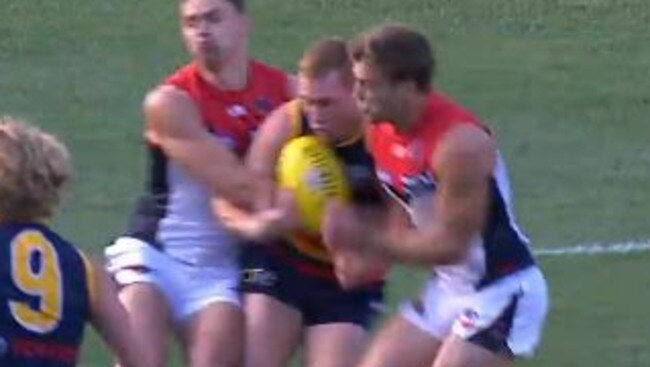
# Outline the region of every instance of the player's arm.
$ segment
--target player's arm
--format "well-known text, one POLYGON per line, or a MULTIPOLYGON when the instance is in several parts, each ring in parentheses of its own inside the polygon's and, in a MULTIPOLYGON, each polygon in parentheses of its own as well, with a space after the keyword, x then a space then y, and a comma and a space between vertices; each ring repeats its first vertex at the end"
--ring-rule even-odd
POLYGON ((250 173, 230 150, 216 141, 204 127, 197 107, 187 94, 171 86, 162 86, 150 92, 144 100, 144 111, 146 123, 146 131, 145 136, 149 142, 160 147, 169 158, 187 170, 190 174, 213 190, 215 194, 243 207, 251 205, 251 198, 255 189, 255 181, 250 173))
POLYGON ((148 367, 153 366, 153 357, 135 336, 129 316, 119 300, 115 284, 104 270, 96 264, 86 260, 86 266, 91 297, 91 311, 90 321, 94 328, 111 349, 122 367, 148 367))
POLYGON ((255 198, 255 210, 251 211, 239 208, 228 201, 220 198, 213 199, 213 210, 224 226, 239 235, 249 239, 261 239, 265 237, 275 237, 281 234, 288 223, 284 217, 288 216, 292 210, 291 206, 292 196, 286 193, 277 198, 275 180, 275 169, 279 153, 288 140, 295 136, 296 130, 291 120, 291 108, 294 108, 294 102, 288 102, 274 110, 267 118, 260 128, 249 150, 246 160, 246 165, 252 172, 257 182, 258 188, 255 198))
POLYGON ((386 236, 380 236, 376 238, 381 250, 389 257, 401 262, 428 264, 451 264, 459 261, 466 253, 467 249, 474 239, 482 232, 486 218, 489 201, 490 180, 496 157, 496 151, 490 136, 480 128, 469 125, 462 125, 449 132, 432 160, 438 182, 436 198, 432 204, 434 208, 434 214, 429 227, 397 232, 388 232, 386 236))
POLYGON ((273 205, 275 188, 275 171, 278 159, 281 151, 284 146, 289 140, 297 135, 298 129, 297 123, 293 119, 293 114, 298 102, 294 100, 286 103, 274 110, 265 120, 258 131, 249 149, 246 159, 246 165, 254 174, 260 185, 260 189, 257 193, 256 202, 257 209, 267 208, 273 205))
MULTIPOLYGON (((489 191, 490 179, 496 155, 492 140, 482 129, 468 125, 463 125, 449 132, 433 158, 431 170, 436 172, 437 182, 437 193, 431 203, 433 215, 427 228, 408 228, 393 220, 387 221, 380 216, 374 216, 361 212, 356 208, 339 203, 332 203, 328 206, 323 227, 323 237, 327 245, 334 251, 352 252, 356 256, 365 256, 363 252, 401 262, 427 264, 451 264, 460 260, 475 237, 480 234, 483 228, 489 203, 489 191)), ((349 269, 340 268, 340 273, 353 272, 349 269)))

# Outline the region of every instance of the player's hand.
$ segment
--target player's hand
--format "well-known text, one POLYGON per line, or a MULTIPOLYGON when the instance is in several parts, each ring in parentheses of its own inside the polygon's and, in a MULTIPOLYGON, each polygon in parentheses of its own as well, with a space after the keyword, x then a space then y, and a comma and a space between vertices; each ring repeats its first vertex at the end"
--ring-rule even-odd
POLYGON ((217 218, 224 227, 230 230, 235 230, 238 226, 239 223, 245 220, 253 214, 251 212, 238 207, 226 200, 221 198, 211 198, 211 207, 213 215, 217 218))
POLYGON ((283 214, 281 210, 277 208, 270 208, 255 212, 242 209, 223 199, 214 199, 212 203, 213 212, 220 222, 222 226, 234 234, 243 238, 250 240, 260 240, 271 236, 271 234, 276 232, 277 223, 281 222, 281 218, 283 214))

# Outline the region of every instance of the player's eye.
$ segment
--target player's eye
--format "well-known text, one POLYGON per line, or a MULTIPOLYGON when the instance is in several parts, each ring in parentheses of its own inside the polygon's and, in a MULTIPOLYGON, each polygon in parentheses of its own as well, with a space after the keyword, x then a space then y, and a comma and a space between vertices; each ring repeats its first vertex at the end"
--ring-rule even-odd
POLYGON ((314 108, 324 108, 330 106, 332 103, 331 99, 326 98, 322 98, 320 99, 306 99, 305 102, 307 106, 307 107, 314 108))
POLYGON ((205 20, 209 23, 218 23, 222 21, 222 19, 221 14, 217 11, 213 11, 208 13, 205 15, 205 20))
POLYGON ((192 28, 196 28, 196 27, 198 24, 199 18, 196 16, 190 16, 184 18, 183 23, 186 27, 192 28))

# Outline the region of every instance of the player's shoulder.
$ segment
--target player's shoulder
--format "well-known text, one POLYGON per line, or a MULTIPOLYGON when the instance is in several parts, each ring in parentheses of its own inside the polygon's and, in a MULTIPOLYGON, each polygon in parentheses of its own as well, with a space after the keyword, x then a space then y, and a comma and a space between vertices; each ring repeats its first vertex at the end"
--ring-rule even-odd
POLYGON ((294 121, 300 120, 302 116, 302 111, 300 101, 296 99, 292 99, 281 104, 276 108, 270 112, 270 113, 266 118, 266 123, 270 125, 291 125, 295 131, 296 126, 293 126, 297 123, 294 121))
POLYGON ((267 93, 269 92, 281 100, 289 100, 295 93, 295 88, 293 79, 284 71, 274 66, 253 59, 251 60, 253 80, 253 88, 259 90, 263 90, 267 93))
POLYGON ((145 108, 159 108, 171 105, 179 105, 194 104, 194 102, 187 92, 172 85, 163 84, 155 87, 148 91, 144 99, 144 104, 145 108))
POLYGON ((189 109, 196 110, 196 104, 190 95, 185 91, 173 85, 162 84, 148 91, 143 100, 143 107, 146 113, 169 113, 175 111, 180 111, 189 109))
POLYGON ((434 151, 431 160, 436 167, 450 166, 484 167, 485 172, 491 172, 494 164, 497 151, 494 140, 490 134, 479 125, 468 123, 459 123, 451 127, 444 136, 440 144, 439 148, 434 151))
POLYGON ((179 86, 186 84, 190 82, 196 78, 198 74, 198 70, 195 64, 189 63, 178 68, 170 74, 164 79, 162 84, 174 85, 179 86))
POLYGON ((481 126, 470 122, 460 121, 449 128, 443 139, 443 143, 452 149, 462 151, 464 150, 469 151, 493 149, 494 145, 494 140, 487 130, 481 126))
POLYGON ((288 78, 287 73, 282 70, 281 69, 256 59, 252 59, 251 62, 252 67, 261 77, 278 79, 282 80, 286 80, 288 78))

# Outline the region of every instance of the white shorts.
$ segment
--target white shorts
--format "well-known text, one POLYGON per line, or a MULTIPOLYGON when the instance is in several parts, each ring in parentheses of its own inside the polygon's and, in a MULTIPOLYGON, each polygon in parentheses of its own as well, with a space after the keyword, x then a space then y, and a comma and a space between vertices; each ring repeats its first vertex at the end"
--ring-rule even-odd
POLYGON ((215 302, 225 302, 240 306, 240 296, 238 291, 239 271, 236 266, 223 267, 198 266, 184 263, 171 257, 138 239, 129 237, 120 237, 110 246, 105 249, 108 270, 120 286, 143 282, 154 284, 162 293, 169 304, 174 322, 178 323, 186 321, 189 316, 215 302))
POLYGON ((512 274, 476 291, 463 291, 449 286, 437 278, 430 279, 427 283, 420 299, 405 303, 401 308, 401 315, 407 320, 429 334, 442 341, 452 334, 486 348, 495 353, 523 357, 531 357, 540 341, 548 308, 548 299, 546 283, 541 271, 536 267, 530 267, 512 274))

